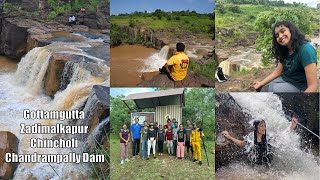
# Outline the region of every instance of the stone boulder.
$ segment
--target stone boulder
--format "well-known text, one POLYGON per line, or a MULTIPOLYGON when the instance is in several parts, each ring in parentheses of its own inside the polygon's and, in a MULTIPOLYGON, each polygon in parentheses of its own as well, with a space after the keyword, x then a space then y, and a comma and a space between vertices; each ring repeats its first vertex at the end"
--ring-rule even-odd
POLYGON ((17 166, 17 164, 15 163, 6 163, 5 160, 5 154, 8 153, 18 153, 18 139, 15 135, 10 132, 6 131, 0 131, 0 179, 9 179, 12 177, 17 166))
MULTIPOLYGON (((215 109, 216 117, 216 136, 220 135, 221 131, 227 130, 231 136, 235 137, 240 138, 249 133, 250 131, 250 125, 248 122, 251 118, 251 116, 243 112, 241 107, 237 104, 231 95, 227 93, 220 93, 216 95, 215 109)), ((243 150, 232 143, 228 143, 227 139, 223 145, 216 144, 215 160, 216 164, 216 168, 217 168, 228 163, 232 160, 238 158, 243 154, 243 150)))
POLYGON ((34 21, 26 19, 22 20, 18 20, 15 18, 6 18, 2 21, 1 40, 1 46, 0 53, 14 59, 18 59, 22 57, 26 53, 27 47, 27 41, 28 33, 27 31, 30 26, 34 21))
POLYGON ((47 71, 44 78, 44 90, 45 94, 51 97, 53 97, 58 90, 60 89, 61 83, 60 81, 62 77, 64 67, 66 62, 71 60, 72 58, 72 56, 68 55, 59 54, 55 54, 50 58, 47 71))
POLYGON ((146 81, 144 81, 138 84, 139 87, 165 87, 170 88, 189 87, 214 87, 214 81, 208 79, 200 75, 194 74, 189 72, 186 77, 186 78, 181 81, 177 81, 175 82, 171 80, 164 74, 159 74, 155 76, 150 80, 146 81))
MULTIPOLYGON (((76 124, 79 125, 85 125, 89 126, 89 136, 90 138, 94 138, 94 142, 92 142, 92 139, 87 140, 87 144, 91 146, 89 149, 93 148, 94 144, 98 142, 98 143, 102 145, 104 140, 105 140, 106 132, 109 133, 109 118, 108 118, 110 114, 110 98, 109 96, 110 92, 110 88, 106 86, 100 85, 94 85, 86 103, 85 104, 83 110, 85 114, 85 119, 81 120, 78 120, 76 124)), ((87 135, 79 135, 78 138, 84 140, 87 138, 87 135)))
MULTIPOLYGON (((298 116, 298 122, 319 136, 319 93, 276 93, 280 98, 282 103, 282 107, 285 114, 290 118, 293 113, 298 116)), ((319 138, 318 138, 303 128, 298 125, 298 131, 302 138, 301 142, 301 146, 307 148, 312 147, 316 147, 314 148, 319 154, 319 138)))
POLYGON ((98 28, 103 29, 109 29, 109 16, 110 12, 109 3, 106 2, 108 1, 103 0, 99 2, 97 10, 97 22, 98 28))

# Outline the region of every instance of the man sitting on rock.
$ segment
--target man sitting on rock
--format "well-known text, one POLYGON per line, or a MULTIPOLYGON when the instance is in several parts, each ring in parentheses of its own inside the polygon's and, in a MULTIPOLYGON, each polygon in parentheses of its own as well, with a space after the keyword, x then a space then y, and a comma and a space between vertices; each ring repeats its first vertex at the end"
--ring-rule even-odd
POLYGON ((68 25, 71 26, 72 26, 72 16, 70 15, 68 19, 68 25))
POLYGON ((72 18, 72 24, 75 25, 76 25, 76 17, 74 15, 70 18, 72 18))
POLYGON ((159 68, 160 73, 165 73, 171 81, 180 81, 184 79, 186 77, 189 63, 189 59, 187 55, 184 53, 185 47, 186 46, 182 43, 177 43, 176 46, 177 51, 166 63, 160 70, 159 68))

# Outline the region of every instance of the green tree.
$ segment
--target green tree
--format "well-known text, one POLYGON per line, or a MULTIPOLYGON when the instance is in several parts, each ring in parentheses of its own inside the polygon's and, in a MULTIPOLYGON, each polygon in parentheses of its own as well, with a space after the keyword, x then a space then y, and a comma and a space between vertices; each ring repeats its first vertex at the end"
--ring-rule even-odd
POLYGON ((182 112, 183 120, 183 124, 186 124, 186 120, 190 120, 191 122, 195 122, 199 128, 203 128, 207 138, 212 140, 214 132, 214 123, 215 121, 214 116, 215 118, 214 111, 214 92, 213 88, 193 88, 187 90, 185 96, 186 97, 185 102, 185 106, 183 109, 183 114, 182 112))
MULTIPOLYGON (((110 102, 111 100, 111 105, 110 109, 111 109, 110 113, 111 131, 111 132, 118 133, 118 131, 123 125, 125 122, 130 128, 130 111, 128 108, 121 99, 125 96, 119 96, 117 97, 111 97, 110 102)), ((129 101, 128 103, 132 106, 133 106, 133 102, 129 101)))
POLYGON ((274 11, 268 11, 260 13, 257 18, 254 24, 255 30, 259 31, 260 35, 256 41, 257 50, 263 52, 263 57, 262 61, 265 66, 271 63, 273 58, 271 53, 272 41, 272 29, 275 23, 284 20, 288 20, 294 23, 300 30, 306 34, 311 33, 314 25, 311 21, 309 16, 310 12, 309 8, 303 7, 296 8, 290 7, 286 7, 288 8, 277 9, 274 11))

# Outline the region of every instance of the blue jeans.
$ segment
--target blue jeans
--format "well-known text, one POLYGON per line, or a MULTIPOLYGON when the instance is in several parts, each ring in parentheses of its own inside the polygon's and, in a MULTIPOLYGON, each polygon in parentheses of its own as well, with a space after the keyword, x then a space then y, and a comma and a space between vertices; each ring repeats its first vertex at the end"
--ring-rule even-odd
POLYGON ((262 88, 260 92, 304 92, 300 90, 293 85, 283 80, 281 76, 280 76, 264 86, 262 88))
POLYGON ((141 147, 141 156, 142 158, 146 157, 147 153, 147 140, 142 140, 141 147))

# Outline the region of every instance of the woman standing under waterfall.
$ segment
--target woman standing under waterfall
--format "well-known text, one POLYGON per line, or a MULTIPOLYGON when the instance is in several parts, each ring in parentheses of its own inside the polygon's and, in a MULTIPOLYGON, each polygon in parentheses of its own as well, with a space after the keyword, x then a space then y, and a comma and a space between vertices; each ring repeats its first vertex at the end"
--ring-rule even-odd
MULTIPOLYGON (((247 137, 246 135, 245 140, 240 140, 235 138, 230 135, 228 131, 223 131, 221 134, 226 138, 230 140, 237 145, 242 148, 244 148, 249 149, 249 153, 248 156, 249 160, 252 164, 265 165, 267 166, 265 167, 270 167, 272 158, 272 153, 270 144, 268 142, 269 138, 267 137, 266 128, 266 124, 264 120, 257 120, 253 122, 254 130, 254 132, 251 132, 247 137)), ((293 116, 291 123, 291 125, 289 129, 291 131, 295 129, 297 125, 297 119, 293 116)))
POLYGON ((276 70, 271 74, 261 81, 257 81, 252 84, 253 88, 258 91, 267 92, 316 92, 318 87, 317 82, 317 57, 316 52, 313 46, 305 39, 305 35, 290 21, 282 21, 275 24, 272 34, 273 35, 272 48, 272 52, 278 64, 276 70))

